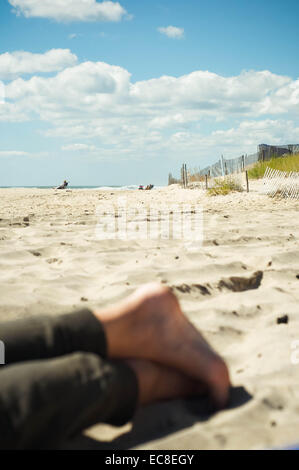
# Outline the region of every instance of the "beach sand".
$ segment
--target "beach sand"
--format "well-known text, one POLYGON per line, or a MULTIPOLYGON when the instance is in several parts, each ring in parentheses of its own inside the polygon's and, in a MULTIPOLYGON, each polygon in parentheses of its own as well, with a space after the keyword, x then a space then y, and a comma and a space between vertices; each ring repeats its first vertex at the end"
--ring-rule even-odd
MULTIPOLYGON (((272 199, 258 192, 259 186, 255 182, 252 193, 236 193, 225 196, 207 197, 202 190, 184 190, 176 186, 150 191, 119 191, 79 190, 61 191, 34 189, 0 189, 0 321, 40 314, 55 315, 84 307, 99 308, 125 297, 142 284, 153 281, 162 282, 172 287, 189 318, 226 360, 229 366, 233 387, 229 409, 209 415, 206 399, 180 400, 152 405, 138 412, 134 422, 121 428, 99 425, 87 431, 84 438, 77 439, 72 445, 79 448, 202 449, 263 449, 299 442, 299 364, 292 364, 292 348, 299 339, 299 201, 272 199), (118 204, 119 197, 126 198, 129 208, 139 207, 166 208, 176 203, 181 207, 189 205, 203 210, 203 242, 170 239, 126 240, 101 240, 97 228, 101 212, 110 222, 119 219, 112 206, 118 204)), ((144 216, 140 221, 157 222, 154 215, 144 216)))

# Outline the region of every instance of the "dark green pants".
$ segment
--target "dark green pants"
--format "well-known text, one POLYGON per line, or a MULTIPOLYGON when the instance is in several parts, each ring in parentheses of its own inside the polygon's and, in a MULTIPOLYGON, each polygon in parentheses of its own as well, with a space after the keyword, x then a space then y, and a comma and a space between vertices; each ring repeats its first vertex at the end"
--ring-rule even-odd
POLYGON ((27 449, 58 448, 62 442, 99 422, 117 425, 123 425, 132 418, 136 407, 138 394, 137 380, 133 371, 123 362, 107 360, 107 351, 105 333, 100 323, 89 310, 85 310, 58 317, 47 317, 33 318, 6 323, 0 323, 0 339, 5 345, 5 365, 0 365, 0 449, 27 449))

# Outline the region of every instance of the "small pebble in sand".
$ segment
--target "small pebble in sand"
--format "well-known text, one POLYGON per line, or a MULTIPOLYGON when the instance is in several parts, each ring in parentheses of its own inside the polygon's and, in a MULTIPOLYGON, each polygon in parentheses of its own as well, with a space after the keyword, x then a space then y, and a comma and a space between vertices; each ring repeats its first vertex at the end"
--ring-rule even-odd
POLYGON ((81 300, 82 302, 86 302, 89 300, 85 297, 81 297, 80 301, 81 300))

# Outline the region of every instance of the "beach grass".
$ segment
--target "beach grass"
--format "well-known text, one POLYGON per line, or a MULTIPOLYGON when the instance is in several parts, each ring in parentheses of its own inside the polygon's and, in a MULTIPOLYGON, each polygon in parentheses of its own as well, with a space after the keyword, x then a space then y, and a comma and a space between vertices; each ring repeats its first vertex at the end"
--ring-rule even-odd
POLYGON ((210 196, 225 195, 235 191, 239 192, 243 191, 243 189, 239 182, 235 180, 232 176, 228 176, 223 179, 221 178, 215 178, 213 187, 208 189, 208 193, 210 196))
POLYGON ((250 179, 258 179, 263 178, 267 167, 282 171, 291 172, 299 172, 299 154, 295 154, 293 155, 289 155, 282 157, 277 158, 273 158, 268 161, 261 161, 256 163, 252 168, 248 170, 248 175, 250 179))

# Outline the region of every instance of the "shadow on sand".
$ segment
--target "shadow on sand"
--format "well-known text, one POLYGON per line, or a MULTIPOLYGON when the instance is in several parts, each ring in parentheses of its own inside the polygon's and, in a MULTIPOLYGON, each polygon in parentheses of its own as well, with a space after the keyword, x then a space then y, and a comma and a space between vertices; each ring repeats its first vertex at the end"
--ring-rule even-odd
MULTIPOLYGON (((141 409, 136 413, 133 425, 132 430, 123 434, 109 442, 102 442, 85 436, 81 436, 63 445, 63 449, 98 450, 124 450, 129 449, 153 440, 159 439, 171 434, 187 428, 199 422, 203 422, 209 420, 215 413, 215 411, 211 411, 210 404, 207 397, 184 400, 174 400, 150 405, 141 409)), ((227 409, 232 409, 240 407, 251 401, 252 397, 243 387, 235 387, 231 389, 229 403, 227 409)))

